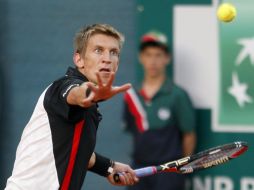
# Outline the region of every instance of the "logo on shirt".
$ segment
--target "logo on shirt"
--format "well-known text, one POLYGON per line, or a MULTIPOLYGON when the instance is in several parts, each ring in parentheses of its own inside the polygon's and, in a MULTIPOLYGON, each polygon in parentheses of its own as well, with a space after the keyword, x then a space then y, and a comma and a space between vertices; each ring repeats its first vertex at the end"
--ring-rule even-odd
POLYGON ((170 118, 171 114, 170 110, 167 108, 160 108, 158 111, 158 117, 162 120, 166 120, 170 118))
POLYGON ((74 87, 79 86, 79 84, 73 84, 69 86, 63 94, 62 96, 65 97, 68 92, 74 87))

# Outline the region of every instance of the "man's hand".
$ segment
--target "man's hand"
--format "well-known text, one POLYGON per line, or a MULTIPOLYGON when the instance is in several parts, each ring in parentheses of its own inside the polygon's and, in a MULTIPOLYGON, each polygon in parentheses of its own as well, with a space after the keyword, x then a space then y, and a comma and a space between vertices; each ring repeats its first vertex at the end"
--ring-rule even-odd
POLYGON ((131 84, 125 84, 121 86, 116 86, 114 87, 112 86, 115 76, 114 72, 110 72, 112 73, 108 73, 107 81, 103 83, 102 78, 106 79, 105 78, 105 76, 101 77, 99 73, 96 73, 97 77, 98 85, 93 84, 95 83, 90 82, 86 82, 79 86, 80 87, 75 87, 71 89, 67 97, 67 102, 71 105, 77 105, 83 107, 89 107, 95 103, 101 100, 106 100, 110 98, 119 93, 123 92, 127 90, 131 87, 131 84), (90 94, 86 91, 91 90, 90 94), (89 94, 88 96, 86 95, 89 94))
POLYGON ((124 92, 130 88, 131 86, 131 84, 125 84, 121 86, 116 87, 112 87, 115 76, 115 74, 116 73, 112 72, 109 74, 109 78, 107 82, 103 83, 102 78, 98 72, 96 73, 97 79, 97 85, 92 84, 94 83, 88 82, 87 85, 91 90, 92 91, 88 98, 89 98, 89 101, 92 97, 92 101, 96 102, 102 100, 106 100, 110 98, 119 93, 124 92))
POLYGON ((183 143, 183 152, 184 156, 188 156, 192 155, 195 149, 196 145, 196 136, 195 132, 186 132, 188 133, 184 133, 183 136, 182 145, 183 143))
POLYGON ((139 181, 135 174, 134 170, 129 167, 128 165, 117 162, 115 162, 114 168, 114 172, 107 177, 108 180, 111 184, 121 186, 133 185, 139 181), (120 182, 118 183, 115 182, 113 178, 114 174, 116 173, 120 173, 121 171, 122 175, 120 175, 120 182))

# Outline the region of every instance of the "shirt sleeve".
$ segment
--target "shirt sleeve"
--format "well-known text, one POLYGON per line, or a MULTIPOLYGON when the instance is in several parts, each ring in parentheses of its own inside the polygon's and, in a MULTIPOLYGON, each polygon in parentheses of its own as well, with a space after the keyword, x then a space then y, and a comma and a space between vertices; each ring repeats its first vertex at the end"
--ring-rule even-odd
POLYGON ((177 97, 176 102, 176 113, 177 123, 179 127, 182 132, 190 132, 195 131, 196 123, 196 116, 195 111, 193 107, 190 99, 188 95, 185 91, 181 90, 180 90, 177 97))
POLYGON ((59 81, 52 84, 46 92, 44 104, 45 104, 46 110, 52 114, 55 114, 65 119, 70 121, 74 121, 78 120, 82 118, 81 111, 83 109, 85 109, 79 106, 67 104, 67 97, 69 93, 73 88, 81 85, 84 81, 77 79, 66 79, 59 82, 59 81))

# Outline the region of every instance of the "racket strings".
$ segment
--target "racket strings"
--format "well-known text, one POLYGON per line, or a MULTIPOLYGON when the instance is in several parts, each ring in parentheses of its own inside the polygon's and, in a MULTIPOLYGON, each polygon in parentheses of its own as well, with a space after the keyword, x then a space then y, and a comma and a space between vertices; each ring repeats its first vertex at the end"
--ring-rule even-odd
POLYGON ((218 165, 226 162, 230 160, 232 154, 233 155, 235 153, 240 151, 241 149, 241 147, 235 147, 230 146, 232 147, 225 147, 222 149, 216 149, 210 150, 204 153, 199 154, 198 157, 200 158, 197 158, 188 164, 184 166, 179 169, 181 173, 191 173, 195 170, 203 169, 218 165))

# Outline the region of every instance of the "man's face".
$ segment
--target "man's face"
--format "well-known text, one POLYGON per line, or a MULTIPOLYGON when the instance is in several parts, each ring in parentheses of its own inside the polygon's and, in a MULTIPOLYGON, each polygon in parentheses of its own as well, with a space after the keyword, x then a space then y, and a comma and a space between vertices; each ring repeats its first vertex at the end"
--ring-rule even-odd
MULTIPOLYGON (((96 72, 98 72, 102 79, 102 83, 106 83, 109 78, 111 72, 116 72, 118 68, 120 51, 119 44, 118 40, 113 37, 107 35, 101 34, 96 34, 92 36, 91 36, 87 44, 86 50, 80 59, 78 63, 79 70, 88 78, 88 80, 97 84, 97 81, 96 72)), ((80 56, 78 55, 74 55, 74 63, 75 61, 75 56, 80 56)))
POLYGON ((146 47, 140 54, 139 59, 144 68, 145 74, 146 76, 153 77, 157 77, 163 74, 165 74, 166 65, 169 63, 169 56, 164 50, 159 47, 146 47))

